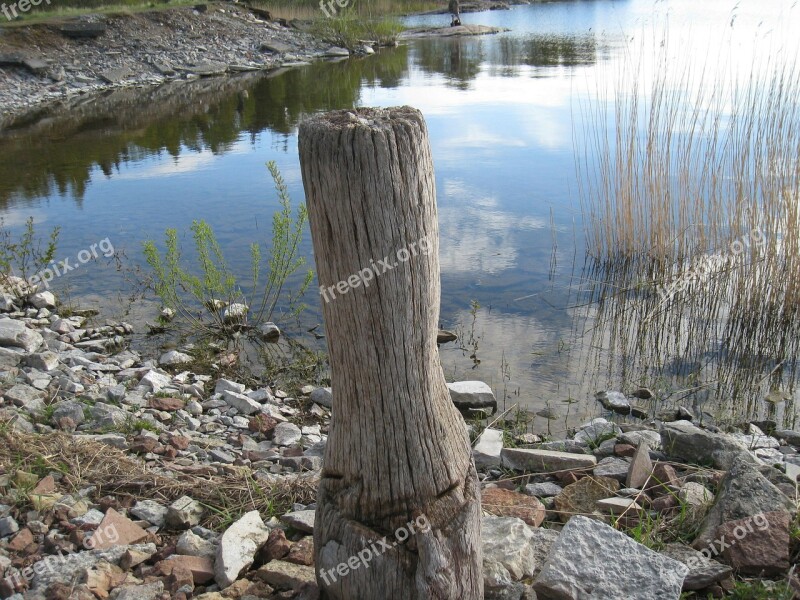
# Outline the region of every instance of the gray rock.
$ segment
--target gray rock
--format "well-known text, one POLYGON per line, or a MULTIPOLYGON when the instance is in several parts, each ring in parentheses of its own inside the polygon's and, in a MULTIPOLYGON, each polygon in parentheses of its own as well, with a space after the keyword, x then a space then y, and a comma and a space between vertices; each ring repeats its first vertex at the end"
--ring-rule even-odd
POLYGON ((171 384, 172 379, 170 375, 155 370, 151 370, 142 377, 139 384, 149 387, 152 392, 156 393, 171 384))
POLYGON ((224 401, 230 406, 234 408, 241 413, 245 415, 251 415, 261 411, 262 406, 254 400, 243 394, 228 390, 224 390, 222 393, 224 401))
POLYGON ((5 346, 18 347, 29 353, 36 351, 43 342, 43 337, 37 332, 25 326, 23 322, 8 318, 2 318, 0 321, 0 346, 5 346))
POLYGON ((617 411, 622 411, 629 410, 631 406, 630 402, 622 392, 616 391, 603 391, 595 394, 595 398, 608 410, 617 411))
POLYGON ((212 558, 216 555, 217 545, 214 543, 196 534, 193 531, 189 530, 180 535, 176 544, 176 552, 181 555, 212 558))
POLYGON ((543 565, 551 545, 558 537, 558 532, 553 530, 532 528, 520 519, 513 517, 499 517, 491 516, 483 516, 481 535, 484 561, 493 561, 503 566, 509 573, 513 582, 535 577, 543 565))
POLYGON ((302 433, 299 427, 292 423, 287 422, 283 423, 280 423, 275 427, 273 435, 273 444, 279 446, 292 446, 298 443, 301 439, 302 433))
POLYGON ((495 467, 501 465, 501 453, 503 449, 503 431, 490 428, 486 428, 480 435, 476 441, 473 452, 476 467, 483 468, 495 467))
POLYGON ((540 498, 552 497, 556 496, 562 492, 563 488, 559 485, 553 482, 543 482, 539 483, 527 484, 525 487, 525 492, 526 494, 540 498))
POLYGON ((268 343, 276 343, 279 341, 281 334, 279 327, 274 323, 268 322, 261 325, 259 329, 259 334, 262 340, 268 343))
POLYGON ((233 464, 237 458, 231 454, 220 449, 214 449, 209 452, 209 458, 215 462, 226 464, 233 464))
POLYGON ((690 569, 683 583, 683 591, 700 590, 726 578, 732 573, 732 568, 708 557, 700 552, 681 544, 674 543, 665 545, 659 553, 685 564, 690 569))
POLYGON ((158 600, 164 591, 164 584, 161 580, 157 580, 151 583, 138 585, 127 585, 114 589, 107 600, 158 600))
POLYGON ((71 419, 77 427, 85 421, 84 405, 78 402, 72 401, 62 401, 56 405, 56 407, 52 415, 52 422, 56 423, 62 418, 67 417, 71 419))
POLYGON ((659 449, 661 446, 661 437, 658 431, 650 430, 636 430, 623 433, 619 436, 619 441, 623 443, 638 447, 641 441, 644 440, 651 449, 659 449))
POLYGON ((332 46, 324 52, 323 56, 328 57, 349 57, 350 53, 348 49, 346 48, 332 46))
POLYGON ((38 309, 47 308, 55 308, 56 304, 56 299, 53 293, 49 291, 43 291, 32 294, 28 299, 28 303, 38 309))
POLYGON ((582 427, 575 435, 573 439, 579 442, 584 442, 593 446, 597 445, 606 439, 619 436, 622 432, 620 428, 614 423, 608 421, 604 418, 598 417, 582 427))
POLYGON ((609 600, 625 599, 630 600, 679 599, 683 581, 689 570, 684 564, 656 553, 609 526, 584 516, 572 516, 551 548, 548 558, 533 586, 540 600, 587 599, 591 598, 609 600))
POLYGON ((243 516, 226 530, 221 537, 217 552, 214 566, 215 580, 218 585, 224 589, 236 581, 241 573, 252 565, 256 552, 266 543, 271 530, 266 526, 257 511, 251 511, 243 516))
POLYGON ((595 456, 536 449, 504 448, 501 454, 503 465, 509 468, 521 471, 536 473, 544 473, 585 468, 592 468, 598 463, 595 456))
POLYGON ((497 402, 494 394, 490 387, 485 383, 480 381, 464 381, 447 384, 452 401, 457 408, 462 411, 470 411, 487 409, 491 409, 491 414, 497 411, 497 402))
POLYGON ((706 465, 710 464, 716 468, 728 471, 736 462, 747 462, 753 464, 758 462, 756 458, 750 454, 745 446, 739 442, 721 434, 715 434, 702 429, 687 421, 677 421, 670 423, 665 423, 661 430, 661 439, 664 452, 669 456, 697 464, 706 465))
POLYGON ((46 372, 56 369, 59 365, 59 358, 54 352, 46 351, 45 352, 33 354, 26 358, 26 364, 35 369, 46 372))
POLYGON ((246 387, 245 385, 225 379, 219 379, 216 383, 214 391, 215 394, 220 394, 226 391, 234 392, 240 394, 244 394, 246 387))
POLYGON ((612 457, 608 457, 599 461, 597 465, 593 470, 593 474, 596 476, 601 476, 610 477, 616 479, 622 483, 626 480, 630 465, 627 461, 621 458, 612 457))
POLYGON ((11 402, 16 406, 25 408, 30 411, 35 410, 40 410, 43 406, 43 392, 31 386, 24 384, 15 384, 12 388, 5 392, 4 397, 7 401, 11 402))
POLYGON ((521 600, 524 591, 524 587, 521 583, 513 581, 509 572, 502 564, 488 558, 484 557, 483 562, 483 574, 484 600, 521 600))
POLYGON ((709 511, 701 527, 700 533, 692 545, 695 549, 702 550, 715 538, 717 527, 727 522, 752 517, 758 514, 776 511, 791 512, 795 510, 794 503, 760 473, 757 467, 747 462, 739 461, 734 464, 721 483, 716 501, 709 511))
POLYGON ((173 366, 187 364, 193 362, 193 357, 187 354, 174 350, 170 350, 159 357, 158 364, 162 366, 173 366))
POLYGON ((125 424, 131 416, 129 413, 122 409, 102 402, 98 402, 89 409, 93 420, 96 426, 101 429, 110 428, 117 428, 125 424))
POLYGON ((8 516, 0 519, 0 537, 6 537, 18 532, 19 530, 19 525, 13 517, 8 516))
POLYGON ((199 524, 204 512, 204 510, 201 504, 188 496, 182 496, 170 505, 165 520, 165 525, 170 528, 179 530, 183 529, 187 529, 199 524))
POLYGON ((800 431, 786 430, 776 430, 773 435, 778 438, 783 439, 789 444, 793 446, 800 446, 800 431))
POLYGON ((579 454, 589 454, 589 446, 586 442, 571 440, 551 440, 553 441, 541 442, 536 447, 537 449, 579 454))
POLYGON ((296 592, 303 590, 311 590, 297 597, 299 600, 305 600, 318 597, 316 590, 316 578, 315 569, 309 566, 296 564, 281 560, 273 560, 256 571, 257 577, 275 588, 285 590, 292 590, 296 592))
POLYGON ((333 402, 332 389, 329 387, 321 387, 313 390, 310 395, 311 401, 324 407, 328 408, 332 408, 332 400, 333 402))
POLYGON ((165 525, 168 509, 167 507, 153 500, 139 500, 134 507, 130 509, 130 513, 136 517, 144 520, 160 528, 165 525))
POLYGON ((129 446, 124 435, 112 433, 90 436, 89 437, 97 442, 101 443, 123 450, 127 450, 129 446))
POLYGON ((315 510, 302 510, 288 513, 282 516, 281 519, 285 524, 299 531, 310 534, 313 533, 315 518, 315 510))

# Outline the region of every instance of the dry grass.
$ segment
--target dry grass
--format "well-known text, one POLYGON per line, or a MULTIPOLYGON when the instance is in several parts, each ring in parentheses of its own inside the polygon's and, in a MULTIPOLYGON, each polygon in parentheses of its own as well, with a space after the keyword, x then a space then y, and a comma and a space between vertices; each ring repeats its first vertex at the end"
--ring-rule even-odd
POLYGON ((0 464, 6 471, 17 470, 31 471, 43 476, 52 471, 59 471, 65 475, 59 485, 72 493, 92 485, 97 487, 97 499, 106 495, 155 500, 167 504, 186 494, 206 506, 208 513, 203 525, 220 530, 247 511, 257 510, 266 518, 290 511, 293 502, 308 504, 315 501, 318 480, 314 477, 299 477, 287 479, 285 483, 267 485, 252 478, 248 469, 242 468, 240 474, 201 476, 188 473, 170 472, 166 462, 161 473, 148 468, 140 461, 117 449, 81 436, 74 436, 61 433, 29 434, 13 431, 6 425, 0 434, 0 464))

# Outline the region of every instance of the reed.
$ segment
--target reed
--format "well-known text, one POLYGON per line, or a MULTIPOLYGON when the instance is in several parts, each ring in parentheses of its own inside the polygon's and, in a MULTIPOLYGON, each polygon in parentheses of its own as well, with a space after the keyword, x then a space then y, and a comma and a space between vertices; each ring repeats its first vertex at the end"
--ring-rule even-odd
POLYGON ((682 381, 688 388, 710 389, 731 416, 754 416, 771 407, 759 401, 794 385, 798 350, 800 291, 800 72, 793 60, 754 62, 748 75, 724 80, 717 67, 696 65, 674 68, 663 52, 648 79, 642 66, 626 68, 612 94, 597 93, 598 101, 581 107, 582 124, 575 135, 580 198, 587 240, 588 278, 602 282, 589 292, 597 308, 596 343, 614 357, 607 365, 609 378, 682 381))

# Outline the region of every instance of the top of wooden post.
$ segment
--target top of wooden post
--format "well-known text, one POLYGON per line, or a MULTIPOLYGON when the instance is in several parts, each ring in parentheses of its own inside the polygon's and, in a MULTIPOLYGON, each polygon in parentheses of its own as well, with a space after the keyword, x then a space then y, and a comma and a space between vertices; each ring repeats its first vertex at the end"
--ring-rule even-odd
POLYGON ((299 129, 331 130, 336 131, 361 127, 365 127, 375 130, 385 130, 403 122, 410 123, 423 127, 425 126, 424 118, 418 109, 408 106, 377 108, 366 107, 333 111, 312 116, 302 121, 299 129))

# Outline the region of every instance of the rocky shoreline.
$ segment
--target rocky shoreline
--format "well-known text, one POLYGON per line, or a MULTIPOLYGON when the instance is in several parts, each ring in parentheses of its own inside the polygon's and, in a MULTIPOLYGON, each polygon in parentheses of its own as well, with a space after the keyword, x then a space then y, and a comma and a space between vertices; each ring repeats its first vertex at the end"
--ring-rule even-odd
MULTIPOLYGON (((192 373, 190 353, 171 350, 152 360, 127 348, 132 326, 122 323, 92 324, 98 316, 80 311, 64 312, 50 292, 37 292, 22 300, 3 294, 0 321, 2 379, 0 417, 0 598, 24 599, 135 600, 259 598, 308 600, 319 597, 313 560, 314 499, 327 438, 332 400, 330 389, 306 386, 294 391, 272 386, 249 388, 240 382, 192 373)), ((485 597, 490 599, 619 597, 629 599, 678 598, 683 591, 722 598, 735 587, 734 576, 757 579, 758 584, 800 590, 792 570, 800 551, 796 522, 800 432, 775 430, 772 423, 748 423, 745 431, 725 434, 700 428, 691 422, 691 414, 676 411, 672 423, 617 423, 598 417, 578 430, 572 439, 543 442, 530 433, 515 439, 490 426, 472 444, 482 486, 485 597)), ((497 408, 490 387, 480 382, 449 383, 453 403, 461 410, 497 408)))

